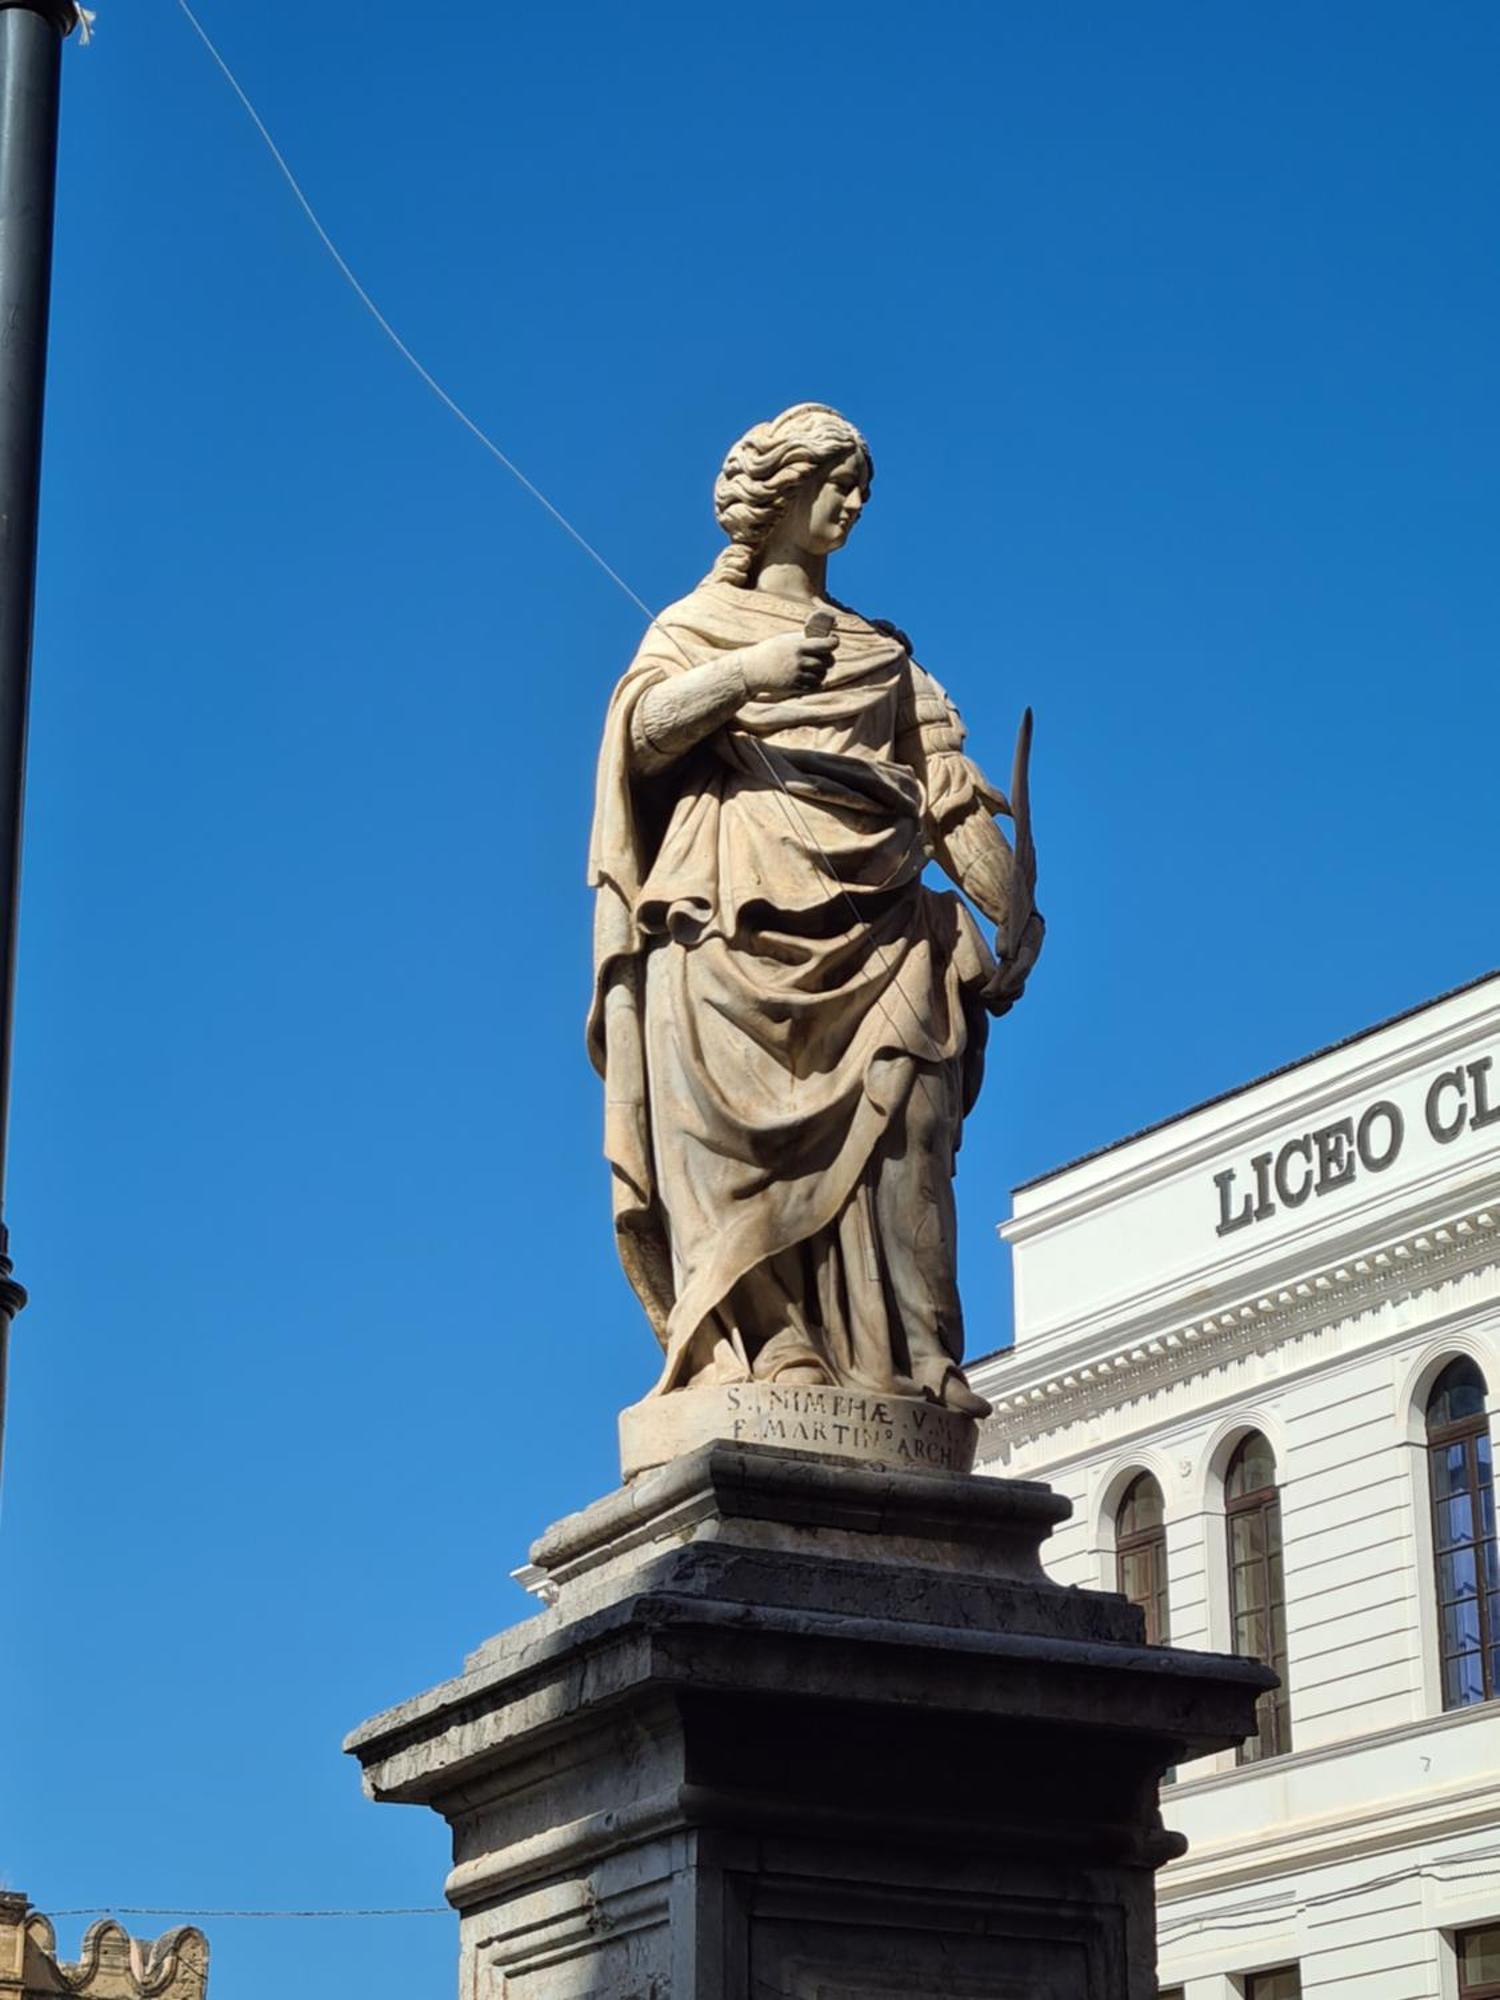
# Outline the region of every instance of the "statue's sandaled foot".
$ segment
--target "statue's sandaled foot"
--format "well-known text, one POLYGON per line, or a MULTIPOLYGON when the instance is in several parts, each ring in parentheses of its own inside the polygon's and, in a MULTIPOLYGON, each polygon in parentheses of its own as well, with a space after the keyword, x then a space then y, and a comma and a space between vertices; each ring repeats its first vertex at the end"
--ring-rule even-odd
POLYGON ((756 1380, 778 1386, 829 1387, 836 1386, 835 1376, 814 1349, 808 1346, 778 1340, 767 1344, 755 1361, 754 1376, 756 1380))
POLYGON ((924 1393, 934 1401, 955 1413, 979 1420, 991 1415, 993 1406, 970 1387, 962 1371, 955 1365, 949 1363, 936 1387, 924 1383, 924 1393))
POLYGON ((971 1388, 962 1372, 954 1367, 945 1377, 939 1399, 944 1406, 958 1413, 978 1420, 988 1417, 992 1412, 993 1405, 971 1388))
POLYGON ((827 1369, 817 1362, 792 1361, 782 1365, 765 1379, 777 1386, 834 1387, 834 1379, 827 1369))

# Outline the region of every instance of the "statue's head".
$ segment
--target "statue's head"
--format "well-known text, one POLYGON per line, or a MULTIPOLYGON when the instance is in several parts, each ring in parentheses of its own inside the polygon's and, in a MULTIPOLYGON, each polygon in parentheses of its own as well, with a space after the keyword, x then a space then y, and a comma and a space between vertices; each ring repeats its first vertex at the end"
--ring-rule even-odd
POLYGON ((715 564, 715 577, 744 586, 752 580, 761 557, 773 535, 788 534, 802 547, 824 555, 844 545, 873 481, 873 460, 863 436, 843 417, 826 405, 804 402, 751 429, 731 447, 715 484, 715 515, 732 543, 715 564))

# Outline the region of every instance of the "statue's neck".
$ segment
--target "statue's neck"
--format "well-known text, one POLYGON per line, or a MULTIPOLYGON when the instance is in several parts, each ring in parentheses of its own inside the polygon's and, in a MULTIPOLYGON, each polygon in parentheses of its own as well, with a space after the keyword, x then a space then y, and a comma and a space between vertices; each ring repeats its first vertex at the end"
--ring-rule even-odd
POLYGON ((826 593, 827 556, 796 548, 778 549, 769 549, 756 574, 755 587, 780 596, 814 603, 824 600, 826 593))

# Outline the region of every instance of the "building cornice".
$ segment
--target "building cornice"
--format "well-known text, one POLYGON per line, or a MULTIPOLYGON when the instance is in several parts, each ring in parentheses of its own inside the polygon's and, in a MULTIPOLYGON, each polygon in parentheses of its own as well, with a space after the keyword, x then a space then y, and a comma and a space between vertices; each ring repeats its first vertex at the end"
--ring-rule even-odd
POLYGON ((1259 1246, 1211 1265, 1165 1270, 1135 1291, 1114 1296, 1059 1323, 1029 1328, 1026 1349, 1046 1358, 1045 1365, 1054 1369, 1111 1341, 1120 1346, 1174 1328, 1189 1307, 1201 1318, 1240 1304, 1244 1299, 1283 1291, 1322 1271, 1349 1264, 1366 1255, 1370 1246, 1426 1233, 1471 1210, 1500 1207, 1500 1158, 1492 1158, 1457 1176, 1446 1161, 1407 1185, 1397 1206, 1381 1193, 1351 1206, 1336 1219, 1311 1217, 1303 1227, 1270 1244, 1259 1246))
POLYGON ((1083 1409, 1096 1410, 1318 1326, 1352 1316, 1374 1304, 1500 1262, 1500 1203, 1491 1199, 1433 1223, 1412 1227, 1356 1254, 1339 1256, 1269 1289, 1249 1291, 1192 1317, 1159 1318, 1155 1332, 1121 1339, 1119 1327, 1102 1329, 1027 1370, 1025 1349, 1014 1349, 971 1368, 971 1380, 994 1402, 994 1414, 985 1424, 986 1441, 1013 1442, 1031 1434, 1042 1411, 1051 1430, 1083 1409))
POLYGON ((1261 1827, 1245 1839, 1194 1845, 1187 1857, 1170 1864, 1159 1879, 1158 1898, 1162 1909, 1261 1882, 1284 1879, 1299 1870, 1327 1867, 1408 1848, 1440 1835, 1445 1841, 1469 1832, 1493 1832, 1500 1803, 1500 1778, 1492 1775, 1477 1781, 1437 1788, 1419 1797, 1407 1796, 1354 1813, 1331 1813, 1316 1821, 1292 1821, 1273 1829, 1261 1827))

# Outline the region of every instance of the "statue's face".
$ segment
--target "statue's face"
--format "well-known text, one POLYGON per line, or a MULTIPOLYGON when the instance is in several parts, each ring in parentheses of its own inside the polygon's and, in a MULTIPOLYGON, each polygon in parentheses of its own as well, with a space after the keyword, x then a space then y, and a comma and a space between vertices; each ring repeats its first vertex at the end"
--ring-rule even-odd
POLYGON ((843 547, 860 515, 867 496, 863 485, 864 467, 860 453, 852 451, 841 460, 809 478, 795 496, 788 513, 786 527, 792 539, 810 553, 825 555, 843 547))

